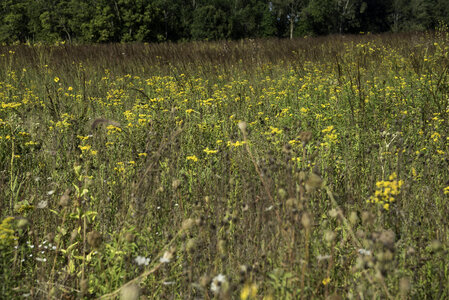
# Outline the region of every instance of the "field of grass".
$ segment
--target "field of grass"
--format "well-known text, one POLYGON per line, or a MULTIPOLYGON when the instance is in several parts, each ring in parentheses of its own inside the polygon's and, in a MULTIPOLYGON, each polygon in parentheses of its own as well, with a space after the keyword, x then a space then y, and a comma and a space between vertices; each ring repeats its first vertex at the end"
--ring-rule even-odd
POLYGON ((292 299, 447 299, 449 295, 449 77, 449 32, 442 30, 428 34, 374 35, 274 40, 174 44, 52 45, 0 46, 0 298, 5 299, 292 299))

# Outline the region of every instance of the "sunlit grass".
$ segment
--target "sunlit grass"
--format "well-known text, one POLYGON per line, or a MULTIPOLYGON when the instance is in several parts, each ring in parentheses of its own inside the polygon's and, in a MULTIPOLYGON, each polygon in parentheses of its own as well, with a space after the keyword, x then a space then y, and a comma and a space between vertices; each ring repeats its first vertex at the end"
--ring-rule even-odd
POLYGON ((448 246, 447 220, 448 182, 449 37, 444 30, 431 35, 336 37, 290 41, 243 41, 239 42, 145 45, 50 46, 37 45, 0 48, 0 206, 1 298, 111 298, 136 299, 140 294, 150 298, 239 298, 244 299, 379 298, 447 298, 448 246))

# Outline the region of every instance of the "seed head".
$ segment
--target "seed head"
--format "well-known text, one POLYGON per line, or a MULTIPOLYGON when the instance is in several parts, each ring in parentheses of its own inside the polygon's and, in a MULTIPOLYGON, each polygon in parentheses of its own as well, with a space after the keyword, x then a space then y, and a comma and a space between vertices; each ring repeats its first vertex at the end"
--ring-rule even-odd
POLYGON ((247 127, 247 123, 243 121, 240 121, 238 124, 239 129, 241 130, 244 135, 246 132, 247 127))
POLYGON ((381 233, 378 239, 378 241, 382 243, 384 246, 390 249, 393 249, 395 240, 395 235, 393 231, 391 230, 386 230, 381 233))
POLYGON ((23 229, 29 225, 29 223, 28 219, 24 218, 20 218, 17 223, 17 227, 20 229, 23 229))
POLYGON ((362 219, 362 221, 364 224, 365 225, 370 225, 374 222, 374 218, 372 214, 371 213, 367 211, 363 211, 361 215, 362 219))
POLYGON ((437 252, 442 249, 442 243, 438 240, 433 240, 430 245, 431 250, 437 252))
POLYGON ((304 131, 300 133, 300 137, 299 137, 301 141, 302 141, 304 146, 311 140, 312 136, 312 132, 308 131, 304 131))
POLYGON ((69 198, 70 191, 68 188, 61 197, 59 203, 60 206, 65 207, 69 206, 70 202, 70 196, 69 198))
POLYGON ((302 215, 301 222, 301 224, 305 227, 303 228, 309 229, 311 227, 311 223, 312 223, 310 215, 306 212, 302 215))
POLYGON ((329 211, 329 216, 332 218, 336 218, 338 215, 338 210, 334 208, 329 211))
POLYGON ((172 188, 175 190, 179 188, 181 184, 181 180, 177 179, 176 179, 174 180, 173 180, 172 184, 172 188))
POLYGON ((404 296, 409 292, 411 287, 410 280, 409 278, 403 277, 405 278, 401 278, 399 282, 399 287, 400 293, 404 296))
POLYGON ((331 242, 335 239, 336 235, 333 231, 329 230, 327 230, 324 235, 325 240, 330 243, 331 242))
POLYGON ((210 281, 210 277, 208 275, 204 275, 200 277, 199 281, 199 285, 204 288, 205 288, 209 285, 210 281))
POLYGON ((185 248, 187 252, 192 253, 195 249, 197 245, 197 240, 194 238, 189 239, 186 243, 185 248))
POLYGON ((134 242, 135 238, 135 235, 132 233, 131 232, 127 232, 125 235, 125 240, 129 243, 130 243, 134 242))
POLYGON ((129 284, 122 288, 120 294, 120 299, 123 300, 138 300, 140 295, 140 287, 136 284, 129 284))
POLYGON ((96 231, 94 230, 88 233, 87 234, 87 241, 89 245, 93 248, 97 248, 100 246, 101 242, 101 235, 96 231))
POLYGON ((312 172, 309 176, 305 184, 305 187, 307 192, 312 192, 321 187, 323 181, 322 180, 320 176, 314 172, 312 172))
POLYGON ((352 225, 355 225, 358 221, 358 217, 356 212, 354 211, 352 212, 351 213, 349 217, 349 220, 352 225))
POLYGON ((89 283, 87 279, 84 279, 80 281, 80 289, 82 293, 83 294, 84 294, 88 291, 89 285, 89 283))
POLYGON ((217 247, 219 252, 221 255, 225 255, 226 253, 226 241, 224 240, 219 240, 218 243, 217 247))
POLYGON ((184 220, 182 224, 182 227, 181 227, 183 231, 188 231, 193 227, 195 226, 195 220, 191 218, 187 218, 189 219, 184 220))
POLYGON ((278 190, 278 194, 279 196, 282 200, 286 198, 287 194, 288 193, 284 190, 286 189, 281 188, 278 190))

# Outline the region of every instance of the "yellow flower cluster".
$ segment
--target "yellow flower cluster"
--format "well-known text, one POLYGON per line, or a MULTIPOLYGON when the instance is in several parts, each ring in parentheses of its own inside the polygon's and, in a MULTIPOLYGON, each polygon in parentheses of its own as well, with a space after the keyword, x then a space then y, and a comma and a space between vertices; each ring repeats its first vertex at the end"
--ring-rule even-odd
POLYGON ((381 205, 385 210, 389 210, 391 203, 395 201, 395 197, 400 194, 400 189, 403 184, 403 180, 397 180, 397 176, 396 173, 392 173, 386 181, 378 181, 376 184, 376 189, 375 194, 368 199, 367 203, 376 203, 381 205))
POLYGON ((186 159, 187 161, 191 160, 189 161, 197 162, 198 160, 198 158, 194 155, 190 156, 187 156, 186 159))
POLYGON ((322 134, 323 132, 325 134, 324 139, 324 144, 323 142, 322 146, 329 146, 338 142, 338 135, 333 125, 331 125, 322 130, 322 134))
POLYGON ((212 150, 207 147, 207 148, 202 151, 209 155, 210 154, 214 154, 218 152, 218 150, 212 150))
POLYGON ((322 281, 323 286, 324 285, 328 285, 330 282, 331 280, 328 276, 326 279, 325 277, 322 281))
POLYGON ((61 120, 56 122, 50 120, 50 123, 49 130, 52 131, 57 128, 59 132, 62 133, 66 130, 71 126, 71 123, 70 123, 74 118, 74 116, 67 113, 65 113, 61 115, 61 120))
POLYGON ((228 141, 227 144, 228 147, 240 147, 246 144, 246 142, 244 141, 238 141, 234 142, 228 141))
POLYGON ((252 283, 253 284, 246 284, 242 289, 240 295, 240 299, 243 300, 252 299, 256 299, 257 295, 258 288, 256 284, 252 283))
POLYGON ((445 195, 448 195, 449 193, 449 186, 448 186, 444 188, 443 191, 445 195))
POLYGON ((113 125, 108 125, 107 128, 107 133, 108 135, 112 135, 118 132, 121 132, 122 130, 121 128, 113 125))
POLYGON ((4 219, 0 225, 0 246, 7 246, 12 245, 17 238, 18 237, 14 236, 14 231, 11 224, 14 219, 13 217, 8 217, 4 219))

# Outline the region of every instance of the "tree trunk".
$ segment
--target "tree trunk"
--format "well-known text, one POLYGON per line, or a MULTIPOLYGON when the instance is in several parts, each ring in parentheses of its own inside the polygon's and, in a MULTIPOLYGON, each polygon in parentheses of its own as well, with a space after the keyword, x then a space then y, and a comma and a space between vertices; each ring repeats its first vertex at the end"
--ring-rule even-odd
POLYGON ((294 21, 293 15, 292 17, 291 15, 290 22, 290 39, 293 39, 294 21))

